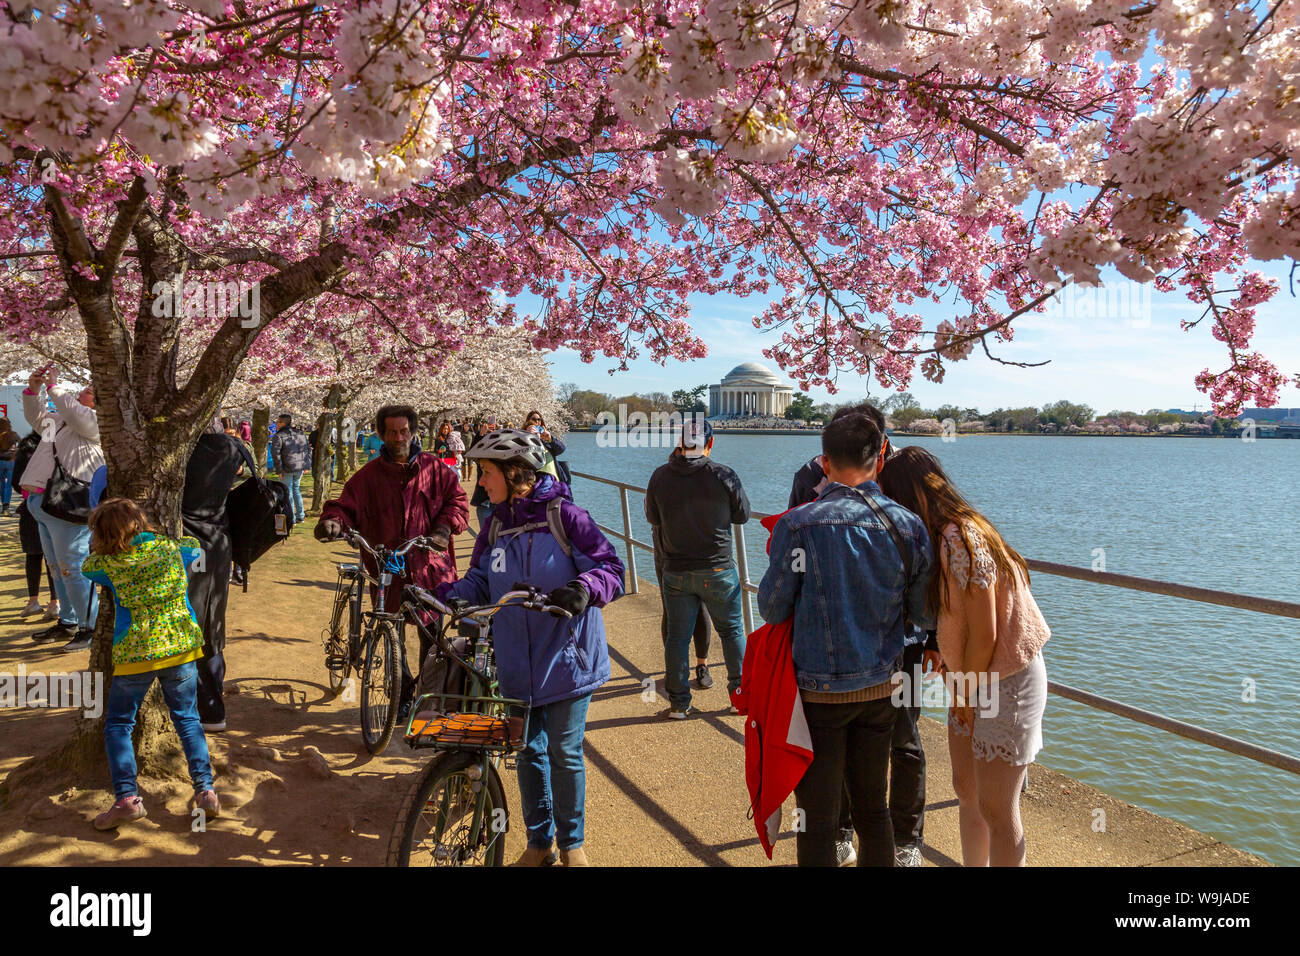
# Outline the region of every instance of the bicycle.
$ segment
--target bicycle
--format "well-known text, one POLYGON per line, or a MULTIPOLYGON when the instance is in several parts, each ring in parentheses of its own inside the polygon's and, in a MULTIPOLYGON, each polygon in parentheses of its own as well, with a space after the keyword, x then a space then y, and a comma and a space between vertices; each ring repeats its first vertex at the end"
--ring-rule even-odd
POLYGON ((439 751, 412 785, 399 810, 389 848, 388 866, 436 865, 502 865, 509 815, 498 767, 522 747, 531 705, 526 701, 502 697, 497 683, 492 634, 492 617, 504 607, 518 606, 564 618, 572 616, 567 610, 544 603, 546 595, 531 586, 517 584, 492 605, 468 606, 458 601, 449 607, 421 588, 408 585, 406 592, 440 614, 430 633, 417 623, 426 638, 431 636, 440 653, 436 663, 463 670, 467 680, 464 695, 442 691, 419 695, 404 735, 409 747, 439 751), (445 634, 454 623, 467 642, 472 661, 462 658, 445 634))
POLYGON ((404 652, 404 624, 409 620, 419 621, 413 610, 407 617, 407 602, 397 614, 383 611, 387 589, 395 577, 406 578, 405 556, 413 547, 436 551, 429 538, 421 536, 411 539, 396 549, 371 546, 363 536, 351 529, 345 529, 344 539, 372 556, 379 573, 377 578, 371 576, 361 564, 339 563, 335 598, 329 627, 324 636, 329 689, 336 696, 350 684, 354 672, 360 680, 360 719, 363 743, 370 754, 379 754, 387 747, 396 728, 398 708, 394 703, 394 692, 401 684, 400 660, 404 652), (375 610, 364 611, 362 604, 364 584, 376 586, 375 610))

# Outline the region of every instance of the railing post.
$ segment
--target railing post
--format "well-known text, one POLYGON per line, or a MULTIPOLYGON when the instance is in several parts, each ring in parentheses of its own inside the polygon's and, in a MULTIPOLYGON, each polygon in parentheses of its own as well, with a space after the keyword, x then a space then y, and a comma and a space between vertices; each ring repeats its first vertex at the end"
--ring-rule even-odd
POLYGON ((630 515, 627 488, 620 485, 620 495, 627 561, 626 569, 629 577, 627 593, 634 594, 638 593, 638 588, 635 553, 635 549, 632 543, 632 532, 630 522, 630 515))
POLYGON ((754 631, 753 618, 750 601, 750 594, 746 587, 749 583, 743 525, 733 525, 735 546, 737 555, 737 566, 741 585, 743 619, 746 635, 754 631))

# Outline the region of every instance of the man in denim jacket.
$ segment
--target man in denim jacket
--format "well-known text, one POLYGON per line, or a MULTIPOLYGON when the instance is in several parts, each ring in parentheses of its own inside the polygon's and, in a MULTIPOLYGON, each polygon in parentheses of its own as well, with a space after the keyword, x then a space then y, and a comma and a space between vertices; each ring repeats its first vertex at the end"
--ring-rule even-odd
POLYGON ((883 461, 883 433, 868 415, 848 415, 830 423, 822 433, 823 466, 830 482, 816 500, 783 516, 772 532, 769 567, 759 587, 759 610, 770 623, 793 617, 793 652, 796 675, 816 757, 795 791, 806 825, 797 837, 798 864, 834 866, 842 786, 847 781, 859 844, 858 865, 894 866, 893 830, 887 803, 887 772, 895 714, 890 676, 900 668, 907 621, 926 624, 926 591, 934 557, 923 521, 882 494, 875 480, 883 461), (889 524, 900 537, 896 544, 889 524))

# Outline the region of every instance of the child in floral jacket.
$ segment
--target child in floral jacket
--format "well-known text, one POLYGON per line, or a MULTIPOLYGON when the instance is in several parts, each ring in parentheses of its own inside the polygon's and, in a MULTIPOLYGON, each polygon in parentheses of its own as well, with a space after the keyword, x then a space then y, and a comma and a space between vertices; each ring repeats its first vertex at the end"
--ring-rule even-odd
POLYGON ((82 565, 83 574, 91 581, 112 588, 116 611, 112 650, 113 672, 105 716, 105 744, 116 799, 112 807, 94 819, 95 828, 105 830, 146 815, 137 787, 135 759, 131 737, 138 707, 157 678, 186 756, 195 794, 195 805, 214 818, 221 810, 214 790, 208 748, 196 706, 197 674, 195 663, 202 655, 203 636, 187 597, 187 568, 201 556, 198 541, 188 536, 178 541, 153 533, 142 510, 132 500, 117 498, 102 502, 90 515, 91 554, 82 565))

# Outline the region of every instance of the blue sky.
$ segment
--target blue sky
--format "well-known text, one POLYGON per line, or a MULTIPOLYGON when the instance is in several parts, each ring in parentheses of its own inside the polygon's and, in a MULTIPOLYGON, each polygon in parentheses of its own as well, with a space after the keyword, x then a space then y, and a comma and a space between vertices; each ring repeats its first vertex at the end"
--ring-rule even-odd
MULTIPOLYGON (((1227 366, 1227 349, 1211 335, 1208 320, 1189 332, 1181 331, 1179 321, 1198 317, 1202 308, 1188 301, 1181 291, 1161 296, 1150 285, 1149 325, 1134 324, 1133 320, 1031 316, 1017 320, 1015 342, 989 347, 1003 360, 1051 363, 1039 368, 1016 368, 991 362, 978 347, 966 361, 948 364, 943 384, 929 383, 917 372, 907 390, 925 407, 948 404, 990 411, 998 407, 1040 406, 1063 398, 1087 404, 1097 411, 1209 407, 1209 397, 1196 389, 1193 378, 1205 367, 1217 372, 1227 366)), ((740 362, 761 361, 793 386, 793 380, 761 353, 763 348, 780 341, 781 329, 756 331, 751 319, 765 310, 768 300, 720 296, 693 298, 691 323, 710 351, 707 358, 664 366, 645 359, 630 363, 627 373, 606 374, 616 363, 604 357, 585 365, 574 352, 560 351, 549 358, 555 384, 572 381, 584 388, 615 394, 671 390, 716 383, 740 362)), ((1278 279, 1280 288, 1272 301, 1258 308, 1253 350, 1264 353, 1292 382, 1300 369, 1300 298, 1292 297, 1287 280, 1289 260, 1248 265, 1278 279)), ((824 389, 809 390, 816 402, 888 396, 875 381, 843 373, 835 397, 824 389)), ((927 330, 955 316, 951 307, 924 303, 912 307, 924 317, 927 330)), ((1279 406, 1300 408, 1300 389, 1290 387, 1279 390, 1279 406)), ((1134 286, 1116 272, 1102 270, 1108 286, 1134 286)), ((1149 48, 1140 61, 1146 77, 1159 59, 1149 48)), ((1079 203, 1078 194, 1068 187, 1048 197, 1079 203)), ((1033 217, 1038 195, 1032 194, 1021 208, 1027 217, 1033 217)), ((521 297, 516 304, 525 313, 537 304, 521 297)))
MULTIPOLYGON (((924 380, 918 372, 908 390, 926 407, 950 404, 989 411, 997 407, 1039 406, 1063 398, 1088 404, 1098 412, 1176 407, 1208 409, 1208 397, 1195 390, 1194 377, 1205 366, 1217 371, 1226 365, 1226 348, 1211 335, 1208 320, 1187 333, 1178 328, 1181 319, 1198 315, 1201 309, 1178 292, 1163 295, 1150 289, 1149 318, 1141 307, 1126 317, 1032 315, 1017 320, 1015 341, 993 348, 994 354, 1009 360, 1051 363, 1039 368, 1018 368, 990 362, 978 347, 965 362, 949 363, 944 383, 937 385, 924 380)), ((555 384, 572 381, 584 388, 615 394, 662 391, 716 382, 741 361, 760 361, 794 384, 761 350, 779 339, 780 331, 755 329, 750 320, 766 306, 766 299, 719 296, 693 298, 691 323, 710 351, 706 358, 662 366, 645 358, 630 363, 628 372, 606 374, 617 363, 600 357, 588 365, 567 349, 552 354, 548 359, 555 384)), ((1256 263, 1252 266, 1279 279, 1280 289, 1272 301, 1258 308, 1254 345, 1292 378, 1300 369, 1300 299, 1292 296, 1287 285, 1288 263, 1256 263)), ((837 397, 819 388, 810 391, 816 401, 845 401, 865 395, 887 396, 874 381, 842 373, 837 397)), ((952 313, 948 307, 919 308, 929 329, 952 313)), ((1289 387, 1280 392, 1280 405, 1300 408, 1300 389, 1289 387)), ((1111 288, 1133 288, 1114 272, 1105 278, 1111 288)))

